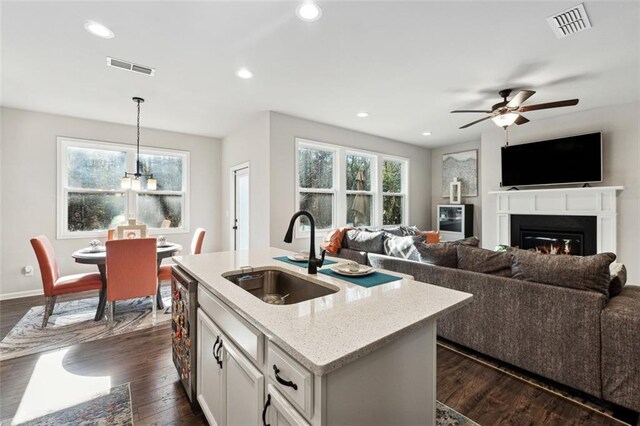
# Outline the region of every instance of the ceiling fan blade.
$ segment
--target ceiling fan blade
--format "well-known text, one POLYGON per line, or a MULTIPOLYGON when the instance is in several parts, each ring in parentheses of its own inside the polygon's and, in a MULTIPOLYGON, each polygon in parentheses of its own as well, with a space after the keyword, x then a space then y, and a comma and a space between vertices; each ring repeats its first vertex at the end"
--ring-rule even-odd
POLYGON ((521 115, 519 115, 517 119, 514 122, 515 124, 520 125, 524 124, 530 121, 525 117, 521 115))
POLYGON ((467 124, 459 128, 460 129, 464 129, 473 125, 491 118, 491 116, 488 116, 483 118, 467 124))
POLYGON ((572 106, 577 105, 580 99, 570 99, 572 100, 567 100, 538 104, 526 106, 523 106, 518 109, 518 112, 525 112, 537 110, 554 108, 572 106))
POLYGON ((451 113, 490 113, 493 111, 487 110, 453 110, 455 111, 451 111, 451 113))
POLYGON ((536 93, 535 91, 525 90, 520 90, 506 105, 506 107, 513 108, 517 108, 529 98, 535 94, 536 93))

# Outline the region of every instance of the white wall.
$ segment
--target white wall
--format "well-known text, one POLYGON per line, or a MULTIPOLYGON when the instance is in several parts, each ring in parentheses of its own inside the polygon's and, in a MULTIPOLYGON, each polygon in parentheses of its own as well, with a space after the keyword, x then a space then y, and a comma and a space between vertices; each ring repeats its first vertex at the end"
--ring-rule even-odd
MULTIPOLYGON (((603 131, 604 159, 604 181, 601 185, 608 186, 621 185, 626 188, 618 196, 618 218, 617 255, 618 261, 626 264, 630 283, 640 284, 640 108, 640 104, 631 104, 590 110, 571 114, 562 114, 557 117, 543 120, 535 119, 523 126, 515 126, 509 133, 510 145, 598 131, 603 131)), ((481 185, 483 197, 482 214, 482 247, 493 248, 496 244, 496 216, 495 201, 487 191, 500 190, 501 171, 500 166, 500 148, 504 143, 504 131, 496 126, 491 126, 481 134, 481 168, 483 172, 481 185)))
MULTIPOLYGON (((56 240, 56 168, 57 136, 63 136, 121 143, 135 144, 135 126, 130 126, 6 108, 2 108, 1 157, 0 179, 3 184, 1 190, 0 225, 4 250, 0 254, 1 261, 0 278, 0 296, 6 297, 12 293, 33 291, 42 292, 42 284, 36 258, 30 244, 30 238, 40 234, 48 236, 54 245, 62 274, 98 271, 94 266, 76 264, 71 257, 72 252, 88 245, 89 239, 76 239, 56 240), (35 277, 25 277, 20 271, 27 264, 33 265, 36 271, 35 277)), ((142 128, 141 143, 145 146, 178 149, 191 152, 190 233, 170 234, 169 239, 182 244, 188 251, 193 229, 203 227, 208 231, 203 251, 219 250, 220 209, 216 201, 220 196, 220 143, 217 139, 142 128)))
POLYGON ((269 246, 269 133, 269 115, 266 111, 258 115, 241 128, 233 132, 222 140, 222 176, 221 195, 222 226, 221 226, 223 250, 232 250, 231 231, 232 208, 231 201, 231 181, 230 168, 239 164, 248 162, 250 167, 249 184, 250 198, 249 202, 250 216, 249 230, 250 236, 250 248, 260 248, 269 246))
POLYGON ((431 229, 437 229, 437 214, 436 210, 438 204, 448 204, 449 200, 448 195, 446 198, 442 197, 442 156, 445 154, 466 151, 475 149, 478 150, 478 197, 463 197, 463 203, 474 205, 473 235, 481 237, 482 223, 482 213, 481 215, 482 199, 481 182, 482 178, 481 161, 482 154, 480 148, 480 140, 470 142, 452 145, 431 149, 431 216, 432 220, 431 225, 431 229))
POLYGON ((298 209, 295 203, 295 137, 398 156, 409 158, 410 162, 409 169, 410 205, 409 222, 423 229, 430 228, 431 219, 430 214, 431 184, 431 157, 428 149, 325 124, 270 111, 270 161, 271 165, 270 196, 270 232, 271 246, 294 250, 308 249, 308 239, 295 239, 292 245, 284 243, 283 239, 291 217, 298 209))

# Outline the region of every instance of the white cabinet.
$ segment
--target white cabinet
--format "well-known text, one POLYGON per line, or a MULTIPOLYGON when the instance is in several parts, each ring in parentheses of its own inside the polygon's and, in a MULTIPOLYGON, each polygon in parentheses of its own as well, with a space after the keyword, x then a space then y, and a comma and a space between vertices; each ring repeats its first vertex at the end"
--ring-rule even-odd
POLYGON ((221 426, 225 425, 224 412, 224 370, 220 367, 218 354, 221 349, 219 347, 222 334, 220 331, 201 309, 198 309, 197 322, 197 337, 198 341, 197 350, 197 399, 210 425, 221 426))
POLYGON ((298 412, 276 389, 273 385, 269 384, 267 388, 267 393, 263 415, 266 421, 265 424, 269 426, 309 426, 309 424, 298 412))
POLYGON ((226 376, 225 398, 226 404, 226 421, 229 426, 262 425, 261 413, 263 408, 264 386, 264 375, 231 343, 223 341, 223 370, 226 376))

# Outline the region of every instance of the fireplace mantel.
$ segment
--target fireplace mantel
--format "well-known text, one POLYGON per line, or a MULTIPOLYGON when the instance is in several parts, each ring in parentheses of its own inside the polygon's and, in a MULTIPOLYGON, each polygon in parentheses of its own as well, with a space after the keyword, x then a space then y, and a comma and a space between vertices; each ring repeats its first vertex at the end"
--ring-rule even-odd
POLYGON ((616 246, 617 232, 616 227, 617 205, 616 198, 617 192, 623 190, 623 186, 599 186, 601 187, 533 189, 504 191, 490 191, 489 194, 496 196, 497 227, 497 238, 498 244, 511 245, 510 236, 510 214, 593 216, 597 217, 597 252, 611 252, 616 253, 616 246))

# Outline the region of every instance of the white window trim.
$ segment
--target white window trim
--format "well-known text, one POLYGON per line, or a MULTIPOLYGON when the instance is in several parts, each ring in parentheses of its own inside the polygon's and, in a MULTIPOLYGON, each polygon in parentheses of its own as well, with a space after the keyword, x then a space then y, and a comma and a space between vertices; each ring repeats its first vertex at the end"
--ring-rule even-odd
MULTIPOLYGON (((112 151, 121 150, 127 153, 127 172, 135 169, 135 158, 136 146, 134 145, 59 136, 57 140, 57 168, 56 235, 57 239, 104 238, 107 234, 107 230, 95 231, 82 231, 70 232, 67 227, 68 203, 67 171, 67 147, 77 147, 112 151)), ((141 154, 173 155, 183 157, 183 191, 138 191, 117 189, 111 190, 89 189, 74 189, 70 192, 85 192, 124 193, 126 198, 124 215, 128 218, 136 217, 137 202, 136 197, 137 193, 165 194, 170 195, 182 195, 182 228, 148 228, 149 235, 173 234, 190 233, 190 153, 186 151, 144 146, 140 145, 141 154)))
MULTIPOLYGON (((337 228, 346 226, 347 208, 346 198, 347 194, 367 194, 373 196, 373 211, 371 227, 382 228, 389 228, 399 225, 382 225, 383 219, 383 195, 394 195, 403 196, 403 210, 402 214, 403 220, 400 225, 410 225, 409 169, 410 159, 402 157, 388 155, 382 153, 320 142, 302 138, 295 138, 294 150, 295 166, 295 193, 294 197, 296 211, 300 207, 300 192, 329 193, 334 194, 334 199, 332 217, 333 226, 337 228), (298 150, 300 146, 334 152, 333 177, 334 189, 307 189, 299 187, 299 161, 298 150), (346 190, 346 155, 354 155, 372 158, 371 171, 372 186, 370 191, 346 190), (383 161, 392 161, 402 163, 402 193, 383 193, 382 189, 383 181, 383 161)), ((309 231, 301 231, 295 226, 295 238, 309 238, 309 231)), ((316 236, 321 236, 331 229, 316 229, 316 236)))

